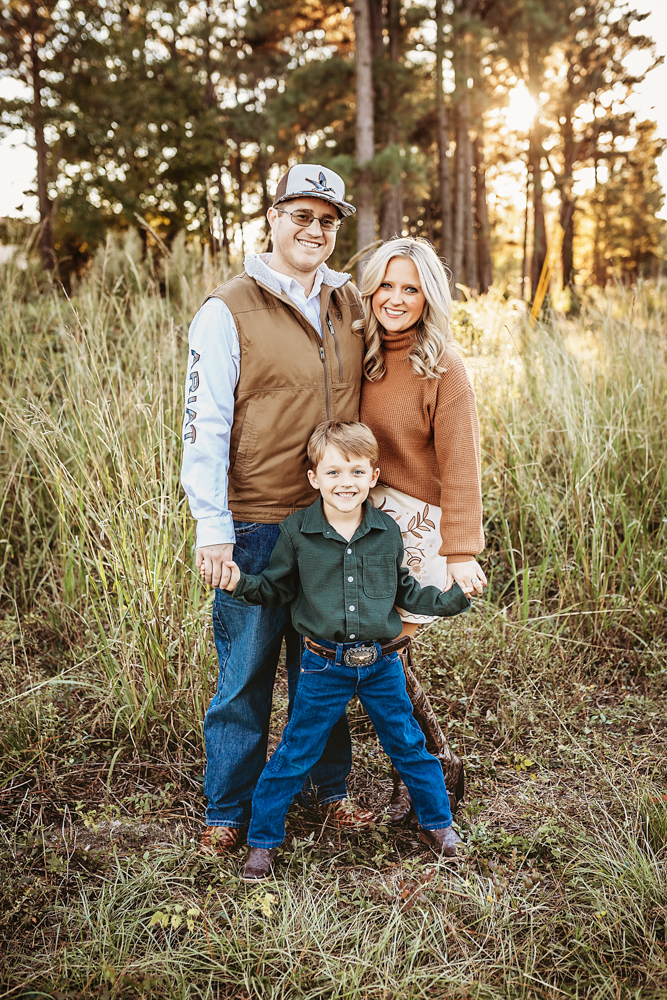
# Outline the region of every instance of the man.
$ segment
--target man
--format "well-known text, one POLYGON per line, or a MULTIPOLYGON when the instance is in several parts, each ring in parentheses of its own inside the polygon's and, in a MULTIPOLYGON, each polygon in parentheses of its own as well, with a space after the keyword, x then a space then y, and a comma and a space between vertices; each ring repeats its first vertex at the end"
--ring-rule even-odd
MULTIPOLYGON (((283 636, 285 636, 290 712, 299 675, 301 643, 283 608, 242 607, 224 590, 230 575, 225 563, 233 558, 243 571, 254 575, 266 569, 283 518, 313 503, 308 478, 306 444, 314 428, 324 420, 357 421, 364 339, 352 331, 352 323, 361 316, 360 298, 348 275, 331 271, 324 263, 334 250, 337 229, 356 209, 345 201, 345 184, 335 172, 318 165, 299 164, 283 174, 267 217, 272 231, 273 253, 246 257, 243 273, 213 291, 193 320, 190 330, 182 481, 197 523, 197 566, 206 582, 216 588, 213 611, 214 635, 219 662, 219 683, 205 719, 207 823, 201 849, 214 855, 238 846, 248 825, 254 787, 265 764, 273 684, 283 636)), ((349 732, 344 714, 331 732, 323 757, 312 770, 308 787, 316 790, 319 805, 327 807, 334 824, 363 825, 372 822, 372 813, 348 810, 345 781, 352 765, 349 732)))

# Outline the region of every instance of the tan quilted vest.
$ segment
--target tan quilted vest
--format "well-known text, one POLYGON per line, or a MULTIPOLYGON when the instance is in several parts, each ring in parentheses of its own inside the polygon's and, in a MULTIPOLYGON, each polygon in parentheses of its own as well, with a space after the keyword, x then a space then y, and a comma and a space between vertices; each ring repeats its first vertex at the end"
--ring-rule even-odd
MULTIPOLYGON (((234 421, 231 434, 228 501, 235 520, 276 524, 295 511, 311 504, 317 496, 307 480, 307 441, 314 428, 325 419, 358 420, 364 338, 352 332, 351 323, 362 315, 359 292, 348 282, 337 288, 323 282, 320 298, 323 338, 277 284, 272 289, 270 271, 255 264, 259 276, 239 275, 214 290, 209 297, 220 298, 231 310, 238 332, 240 347, 240 377, 235 393, 234 421)), ((339 281, 343 277, 326 269, 324 280, 339 281)))

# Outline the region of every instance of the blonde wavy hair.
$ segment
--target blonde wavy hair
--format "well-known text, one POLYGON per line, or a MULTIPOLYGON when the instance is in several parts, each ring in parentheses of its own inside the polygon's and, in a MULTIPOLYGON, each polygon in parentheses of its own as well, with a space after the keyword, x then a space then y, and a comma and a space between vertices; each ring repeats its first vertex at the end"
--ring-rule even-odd
POLYGON ((366 349, 363 365, 366 378, 372 381, 382 378, 386 369, 382 342, 384 330, 373 312, 372 298, 384 279, 388 265, 393 258, 405 257, 413 261, 418 271, 426 303, 421 317, 414 331, 414 343, 408 355, 416 375, 425 378, 438 378, 446 369, 442 359, 447 345, 454 342, 451 331, 452 302, 447 271, 430 243, 418 238, 406 237, 389 240, 377 249, 364 266, 361 291, 364 317, 353 324, 353 330, 364 334, 366 349))

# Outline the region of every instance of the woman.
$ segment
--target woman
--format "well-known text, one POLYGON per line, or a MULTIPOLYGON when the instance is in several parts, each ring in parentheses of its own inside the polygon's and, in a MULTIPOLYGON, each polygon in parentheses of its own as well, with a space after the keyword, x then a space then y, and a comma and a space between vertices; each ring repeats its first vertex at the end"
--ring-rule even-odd
MULTIPOLYGON (((364 332, 366 347, 360 417, 373 431, 380 445, 380 484, 371 492, 372 503, 393 516, 403 531, 405 563, 422 585, 430 584, 447 591, 454 581, 480 595, 488 582, 475 557, 483 548, 479 427, 474 392, 462 360, 454 348, 450 324, 452 306, 447 272, 431 245, 422 239, 396 238, 380 246, 364 267, 362 290, 365 318, 355 325, 364 332)), ((390 814, 393 822, 400 822, 409 812, 409 796, 395 774, 390 814)), ((400 610, 404 636, 413 637, 419 625, 429 624, 435 619, 411 615, 400 610)), ((406 672, 412 701, 419 693, 429 711, 428 701, 412 685, 409 664, 406 672)), ((452 770, 462 794, 462 765, 454 758, 459 768, 452 770)), ((417 721, 424 721, 416 707, 417 721)))

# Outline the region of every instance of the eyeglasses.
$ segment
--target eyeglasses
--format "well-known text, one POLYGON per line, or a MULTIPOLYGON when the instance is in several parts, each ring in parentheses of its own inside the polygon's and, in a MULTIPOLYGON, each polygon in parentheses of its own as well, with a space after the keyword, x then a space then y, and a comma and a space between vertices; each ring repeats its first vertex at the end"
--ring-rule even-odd
POLYGON ((313 221, 318 221, 323 232, 336 232, 340 227, 344 220, 340 219, 335 219, 330 216, 318 217, 311 212, 306 210, 296 210, 292 212, 275 208, 276 211, 290 216, 292 222, 300 228, 306 228, 310 226, 313 221))

